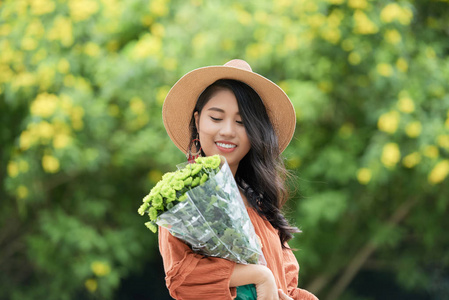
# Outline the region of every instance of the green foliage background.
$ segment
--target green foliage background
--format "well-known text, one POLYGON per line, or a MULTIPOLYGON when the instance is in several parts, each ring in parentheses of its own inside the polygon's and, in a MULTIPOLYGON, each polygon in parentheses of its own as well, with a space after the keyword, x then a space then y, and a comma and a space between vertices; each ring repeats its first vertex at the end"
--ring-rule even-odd
POLYGON ((285 152, 288 167, 298 176, 291 184, 299 190, 288 205, 289 216, 304 232, 291 242, 301 266, 300 286, 314 292, 322 299, 374 299, 381 293, 392 295, 382 281, 371 281, 367 289, 358 278, 365 272, 387 276, 397 290, 422 299, 440 299, 449 294, 449 221, 447 217, 449 200, 449 42, 449 1, 287 0, 272 1, 130 0, 0 0, 0 177, 2 182, 0 220, 0 299, 128 299, 137 290, 148 299, 164 299, 163 272, 151 277, 147 271, 161 264, 157 246, 157 237, 149 232, 137 211, 143 197, 164 173, 185 159, 166 135, 161 119, 161 105, 169 89, 182 75, 195 68, 211 65, 221 65, 233 58, 247 59, 255 71, 278 83, 289 95, 297 111, 297 128, 294 139, 285 152))

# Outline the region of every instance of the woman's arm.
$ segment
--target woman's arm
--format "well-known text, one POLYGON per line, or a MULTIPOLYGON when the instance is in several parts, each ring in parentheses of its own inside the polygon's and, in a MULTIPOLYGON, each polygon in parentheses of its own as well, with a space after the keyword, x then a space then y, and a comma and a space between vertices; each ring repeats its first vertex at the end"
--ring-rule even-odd
POLYGON ((236 264, 234 268, 233 272, 231 276, 229 286, 232 287, 240 286, 250 284, 255 284, 257 293, 257 300, 266 300, 279 299, 278 289, 276 285, 274 277, 270 269, 264 266, 260 265, 250 265, 236 264))
POLYGON ((159 228, 159 244, 160 252, 162 256, 166 275, 166 284, 171 296, 176 299, 193 300, 201 299, 230 300, 236 296, 236 289, 229 286, 230 277, 236 263, 224 259, 211 257, 206 257, 195 253, 184 243, 170 234, 166 228, 159 228))

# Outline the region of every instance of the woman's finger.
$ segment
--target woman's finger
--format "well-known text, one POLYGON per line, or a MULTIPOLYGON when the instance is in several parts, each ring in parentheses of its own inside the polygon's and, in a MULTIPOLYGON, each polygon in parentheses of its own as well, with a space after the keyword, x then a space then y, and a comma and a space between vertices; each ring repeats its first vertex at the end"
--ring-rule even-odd
POLYGON ((279 296, 279 300, 294 300, 288 296, 280 289, 278 290, 279 296))

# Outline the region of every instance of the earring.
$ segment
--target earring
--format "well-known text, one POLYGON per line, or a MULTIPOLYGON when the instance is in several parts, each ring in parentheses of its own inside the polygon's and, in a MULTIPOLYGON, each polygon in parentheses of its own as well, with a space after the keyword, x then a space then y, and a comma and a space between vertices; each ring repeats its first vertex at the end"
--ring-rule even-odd
POLYGON ((189 163, 194 163, 196 158, 201 157, 201 149, 202 149, 200 145, 199 134, 196 135, 198 136, 194 139, 192 141, 186 155, 187 158, 189 163), (193 154, 191 150, 193 144, 197 150, 199 146, 199 150, 196 152, 194 153, 193 154))

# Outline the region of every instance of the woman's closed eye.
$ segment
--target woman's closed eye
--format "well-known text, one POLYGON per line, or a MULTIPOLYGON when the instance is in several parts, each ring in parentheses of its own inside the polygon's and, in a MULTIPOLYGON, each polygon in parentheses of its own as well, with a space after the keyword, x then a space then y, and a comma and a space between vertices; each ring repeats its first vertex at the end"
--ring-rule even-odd
MULTIPOLYGON (((210 116, 211 120, 213 120, 215 122, 222 121, 223 119, 210 116)), ((239 120, 236 121, 236 123, 240 124, 238 125, 243 125, 243 121, 239 120)))

